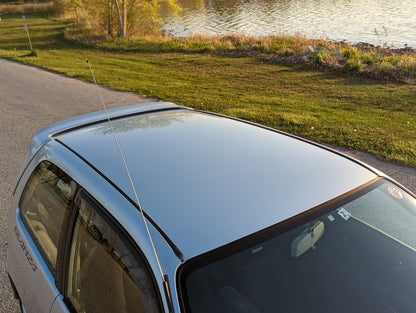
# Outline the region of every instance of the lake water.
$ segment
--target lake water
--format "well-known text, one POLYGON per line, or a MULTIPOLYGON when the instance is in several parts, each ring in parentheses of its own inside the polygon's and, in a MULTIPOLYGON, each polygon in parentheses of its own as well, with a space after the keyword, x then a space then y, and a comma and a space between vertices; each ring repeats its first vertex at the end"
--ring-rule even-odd
POLYGON ((244 33, 248 35, 265 36, 285 32, 291 34, 298 32, 310 38, 326 38, 337 41, 346 41, 351 43, 366 42, 378 45, 386 45, 396 47, 402 47, 406 45, 416 48, 416 0, 177 0, 183 9, 179 14, 179 19, 173 18, 169 12, 163 12, 164 28, 168 33, 177 36, 185 36, 198 33, 210 35, 223 35, 233 33, 244 33))

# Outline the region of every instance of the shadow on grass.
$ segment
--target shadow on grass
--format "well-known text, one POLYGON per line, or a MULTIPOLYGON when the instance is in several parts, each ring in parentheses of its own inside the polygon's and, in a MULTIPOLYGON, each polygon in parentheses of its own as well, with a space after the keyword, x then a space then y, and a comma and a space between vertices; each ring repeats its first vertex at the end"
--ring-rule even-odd
POLYGON ((19 58, 30 57, 38 57, 38 52, 37 50, 33 50, 31 51, 27 54, 22 55, 18 56, 19 58))
POLYGON ((343 85, 352 86, 357 86, 366 85, 371 86, 382 85, 386 86, 391 85, 405 85, 406 83, 402 81, 396 81, 382 80, 370 77, 364 76, 364 74, 357 73, 353 73, 346 71, 330 71, 317 67, 301 65, 294 64, 296 65, 286 65, 289 67, 293 67, 293 71, 304 72, 310 72, 312 80, 321 81, 331 81, 335 80, 342 83, 343 85))
MULTIPOLYGON (((62 20, 51 17, 53 12, 48 11, 46 12, 31 12, 25 14, 29 30, 32 45, 38 49, 53 49, 67 46, 67 41, 64 40, 64 30, 72 22, 69 20, 62 20), (48 25, 51 23, 50 19, 55 20, 54 25, 48 25)), ((24 28, 21 14, 5 14, 2 21, 5 31, 0 36, 0 48, 7 50, 26 50, 29 46, 27 34, 24 28)))

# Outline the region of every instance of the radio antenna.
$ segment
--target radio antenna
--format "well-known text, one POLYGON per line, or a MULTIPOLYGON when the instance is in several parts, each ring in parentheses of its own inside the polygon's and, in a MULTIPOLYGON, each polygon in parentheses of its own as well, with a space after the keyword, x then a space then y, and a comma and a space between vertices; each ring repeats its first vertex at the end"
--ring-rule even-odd
POLYGON ((97 83, 90 64, 87 59, 87 63, 93 79, 97 92, 105 111, 108 123, 110 126, 113 136, 115 142, 119 151, 124 167, 130 183, 135 199, 137 205, 143 220, 150 243, 153 250, 154 255, 156 259, 159 270, 163 281, 164 289, 166 294, 168 306, 169 306, 170 312, 174 312, 172 300, 170 292, 168 280, 168 276, 164 274, 158 256, 148 225, 144 212, 140 203, 138 195, 135 187, 126 161, 115 131, 112 123, 106 106, 100 90, 97 83))

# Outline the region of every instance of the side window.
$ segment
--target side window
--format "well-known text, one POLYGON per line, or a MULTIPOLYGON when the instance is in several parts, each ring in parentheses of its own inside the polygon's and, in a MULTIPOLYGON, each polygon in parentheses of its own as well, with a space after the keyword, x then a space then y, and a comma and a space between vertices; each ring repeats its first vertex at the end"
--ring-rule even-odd
POLYGON ((55 166, 48 162, 43 162, 35 169, 28 182, 23 193, 20 204, 21 215, 24 222, 52 270, 55 274, 56 268, 57 251, 66 211, 70 208, 75 190, 77 185, 68 176, 55 166))
POLYGON ((146 266, 122 232, 109 218, 102 214, 103 210, 82 190, 75 202, 78 212, 75 223, 70 253, 66 296, 70 301, 77 312, 88 313, 107 313, 160 312, 158 299, 153 282, 146 266))

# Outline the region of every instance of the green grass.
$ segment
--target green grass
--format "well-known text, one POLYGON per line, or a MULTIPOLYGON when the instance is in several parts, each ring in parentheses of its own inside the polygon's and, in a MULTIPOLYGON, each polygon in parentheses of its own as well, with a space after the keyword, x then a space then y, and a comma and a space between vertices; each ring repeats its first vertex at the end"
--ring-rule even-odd
POLYGON ((113 50, 104 51, 75 44, 64 39, 63 31, 71 22, 63 19, 48 18, 47 13, 31 13, 26 15, 31 35, 33 48, 37 50, 37 56, 29 56, 29 47, 20 16, 3 15, 0 24, 0 56, 86 80, 91 80, 86 60, 92 64, 98 83, 112 88, 131 91, 194 108, 217 112, 249 120, 321 142, 369 152, 381 157, 416 167, 416 83, 391 83, 351 76, 344 73, 328 72, 302 66, 262 63, 262 58, 247 56, 242 57, 203 53, 156 52, 151 48, 139 51, 118 53, 113 50))
POLYGON ((0 14, 22 14, 28 12, 49 10, 53 8, 53 3, 51 2, 47 2, 49 3, 16 3, 0 4, 0 14))

